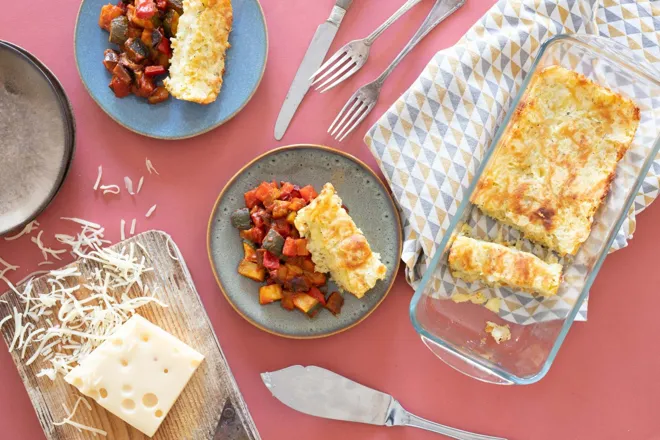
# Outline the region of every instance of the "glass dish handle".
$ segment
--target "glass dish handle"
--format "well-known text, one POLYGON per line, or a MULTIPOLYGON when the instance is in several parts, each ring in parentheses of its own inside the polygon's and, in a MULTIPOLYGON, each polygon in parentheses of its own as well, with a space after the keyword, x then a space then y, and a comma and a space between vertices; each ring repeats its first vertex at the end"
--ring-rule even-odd
POLYGON ((490 371, 474 362, 453 353, 429 339, 423 336, 421 338, 424 344, 441 360, 454 369, 468 376, 483 382, 501 385, 513 385, 513 382, 490 371))

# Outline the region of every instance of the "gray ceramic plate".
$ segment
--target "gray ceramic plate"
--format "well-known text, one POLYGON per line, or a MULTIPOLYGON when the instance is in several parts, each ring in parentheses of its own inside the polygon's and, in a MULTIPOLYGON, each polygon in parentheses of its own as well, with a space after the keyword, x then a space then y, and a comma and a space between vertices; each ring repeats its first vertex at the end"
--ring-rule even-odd
POLYGON ((0 139, 0 235, 21 227, 36 217, 52 200, 61 186, 68 171, 75 148, 75 122, 69 101, 58 79, 35 57, 23 49, 8 42, 0 41, 0 139))
MULTIPOLYGON (((240 315, 257 327, 270 333, 291 338, 318 338, 328 336, 349 329, 363 320, 383 301, 390 289, 398 271, 402 242, 400 218, 396 207, 386 187, 366 165, 348 154, 325 147, 306 145, 294 145, 273 150, 257 158, 240 170, 229 182, 219 196, 210 218, 207 237, 209 257, 217 280, 228 301, 240 315), (237 265, 243 257, 242 242, 237 230, 230 225, 230 213, 245 206, 243 194, 264 181, 274 180, 288 181, 301 186, 312 184, 318 192, 326 182, 332 182, 358 227, 362 229, 374 251, 380 253, 382 261, 388 268, 388 277, 381 281, 360 300, 349 294, 344 295, 345 303, 340 315, 336 317, 324 309, 313 320, 298 311, 286 311, 277 303, 261 306, 258 301, 259 284, 238 274, 237 265)), ((338 290, 333 282, 329 282, 329 291, 338 290)))

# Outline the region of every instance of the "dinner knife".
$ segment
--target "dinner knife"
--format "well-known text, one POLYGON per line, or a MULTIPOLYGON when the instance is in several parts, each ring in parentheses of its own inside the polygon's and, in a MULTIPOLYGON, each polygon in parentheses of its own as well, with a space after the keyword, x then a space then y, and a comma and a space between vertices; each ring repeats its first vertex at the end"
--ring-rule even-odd
POLYGON ((312 74, 318 70, 327 54, 330 47, 340 26, 344 16, 354 0, 336 0, 336 3, 329 18, 322 24, 317 29, 291 85, 277 119, 275 127, 275 139, 281 140, 301 102, 311 86, 311 80, 312 74))
POLYGON ((294 410, 318 417, 385 426, 410 426, 441 434, 459 440, 507 440, 502 438, 476 434, 438 424, 421 418, 406 411, 392 396, 362 385, 328 370, 314 366, 305 367, 296 365, 278 371, 261 373, 262 380, 266 386, 277 399, 294 410))

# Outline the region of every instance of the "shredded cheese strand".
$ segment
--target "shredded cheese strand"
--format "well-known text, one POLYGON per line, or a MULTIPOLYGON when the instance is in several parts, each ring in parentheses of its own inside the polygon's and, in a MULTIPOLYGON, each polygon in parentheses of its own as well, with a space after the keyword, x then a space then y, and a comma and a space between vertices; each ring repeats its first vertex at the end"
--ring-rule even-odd
POLYGON ((145 160, 146 167, 149 173, 150 174, 155 173, 156 175, 160 175, 158 171, 156 170, 151 161, 147 158, 145 160))
POLYGON ((141 190, 142 186, 144 182, 144 176, 141 176, 140 180, 139 180, 136 192, 136 194, 139 194, 141 190))
POLYGON ((23 236, 23 235, 31 233, 32 231, 36 229, 39 225, 38 221, 34 220, 30 222, 23 228, 23 230, 22 231, 12 236, 7 237, 3 238, 7 241, 10 241, 15 240, 23 236))
POLYGON ((99 185, 101 181, 102 175, 102 167, 100 164, 98 168, 98 173, 97 178, 93 187, 94 191, 98 190, 99 185))
POLYGON ((147 212, 145 215, 146 218, 148 218, 152 215, 155 210, 157 206, 155 203, 147 212))

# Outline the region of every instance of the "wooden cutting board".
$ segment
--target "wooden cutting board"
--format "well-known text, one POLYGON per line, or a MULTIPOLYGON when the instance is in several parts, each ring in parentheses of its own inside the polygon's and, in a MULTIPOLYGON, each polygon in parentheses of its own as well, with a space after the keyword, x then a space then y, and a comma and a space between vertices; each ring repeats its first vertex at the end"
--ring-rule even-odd
MULTIPOLYGON (((158 286, 158 298, 170 307, 164 308, 149 304, 139 309, 141 315, 182 340, 206 357, 154 436, 154 440, 259 440, 260 437, 237 386, 197 292, 182 255, 168 234, 158 231, 149 231, 112 246, 116 250, 132 242, 140 243, 148 252, 147 260, 154 269, 142 278, 152 292, 158 286)), ((45 366, 41 359, 27 367, 18 354, 11 353, 48 440, 68 440, 89 439, 95 436, 89 432, 80 432, 72 426, 54 426, 53 422, 61 421, 66 415, 62 403, 71 409, 80 394, 60 377, 53 382, 46 377, 37 378, 36 374, 45 366)), ((86 399, 92 406, 92 412, 81 404, 73 420, 108 432, 107 439, 122 439, 140 440, 149 438, 97 404, 90 398, 86 399)), ((13 307, 21 304, 15 293, 10 291, 0 297, 9 304, 0 304, 0 317, 6 316, 13 307)), ((89 273, 97 266, 92 261, 75 262, 83 276, 89 273)), ((46 275, 35 280, 33 295, 47 291, 46 275)), ((10 322, 2 328, 2 336, 9 347, 15 330, 10 322)), ((31 356, 32 346, 27 352, 25 361, 31 356)), ((137 245, 136 253, 143 253, 137 245)), ((22 291, 22 285, 17 288, 22 291)))

